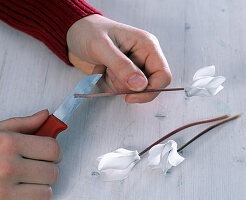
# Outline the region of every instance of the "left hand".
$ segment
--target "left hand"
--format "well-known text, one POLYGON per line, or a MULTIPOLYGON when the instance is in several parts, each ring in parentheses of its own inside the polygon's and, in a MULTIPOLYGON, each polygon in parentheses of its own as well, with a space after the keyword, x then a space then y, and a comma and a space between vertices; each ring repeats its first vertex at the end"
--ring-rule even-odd
POLYGON ((52 190, 50 185, 56 182, 59 174, 59 170, 57 163, 61 161, 62 155, 59 143, 53 138, 37 136, 33 135, 42 125, 48 118, 49 114, 47 110, 45 110, 28 117, 16 118, 9 119, 4 121, 0 121, 0 200, 50 200, 52 195, 52 190))
MULTIPOLYGON (((171 73, 166 58, 165 58, 158 41, 156 37, 145 31, 123 24, 119 23, 96 14, 82 18, 73 24, 68 31, 67 36, 67 42, 70 53, 70 61, 75 65, 81 60, 97 65, 93 73, 101 73, 106 72, 106 82, 112 90, 126 90, 141 91, 145 89, 166 87, 171 81, 171 73)), ((124 96, 127 103, 142 103, 152 101, 159 93, 146 93, 144 94, 131 94, 124 96)))

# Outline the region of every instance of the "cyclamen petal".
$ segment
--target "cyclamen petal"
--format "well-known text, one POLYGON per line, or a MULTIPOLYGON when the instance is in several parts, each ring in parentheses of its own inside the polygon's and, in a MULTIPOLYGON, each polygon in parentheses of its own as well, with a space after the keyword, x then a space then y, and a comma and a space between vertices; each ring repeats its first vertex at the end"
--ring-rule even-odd
POLYGON ((135 151, 130 151, 125 149, 119 148, 121 149, 118 149, 113 152, 111 152, 97 158, 98 162, 99 160, 98 170, 105 170, 111 168, 119 169, 123 169, 127 168, 132 161, 133 158, 138 157, 138 153, 135 151))
POLYGON ((220 85, 218 88, 213 88, 209 89, 210 94, 214 95, 213 96, 220 92, 224 87, 220 85))
POLYGON ((210 77, 215 75, 215 66, 213 65, 211 66, 204 67, 198 70, 197 71, 194 75, 193 77, 193 81, 197 80, 206 76, 210 76, 210 77))
POLYGON ((205 76, 207 77, 204 77, 200 79, 196 80, 193 82, 191 87, 192 87, 199 88, 197 87, 201 88, 205 88, 214 78, 215 77, 211 77, 205 76))
POLYGON ((169 155, 169 162, 172 166, 176 166, 180 164, 182 161, 183 163, 184 158, 178 154, 177 150, 175 151, 171 151, 169 155))
POLYGON ((160 152, 162 151, 163 147, 163 145, 162 144, 158 144, 154 146, 149 150, 149 156, 151 156, 151 159, 148 160, 150 167, 151 165, 154 169, 160 162, 161 156, 160 152))
POLYGON ((218 77, 214 77, 208 84, 208 88, 215 88, 219 87, 222 83, 224 83, 226 79, 224 78, 226 77, 220 76, 216 76, 218 77))
POLYGON ((177 149, 177 143, 175 142, 176 141, 170 140, 168 142, 164 144, 160 144, 156 145, 149 150, 149 155, 148 160, 149 166, 151 166, 153 168, 161 168, 164 173, 166 173, 172 166, 176 166, 183 162, 184 158, 178 154, 177 149))
POLYGON ((199 69, 197 72, 196 72, 193 78, 193 81, 192 85, 185 88, 185 92, 188 97, 195 96, 203 96, 201 97, 207 96, 207 97, 216 95, 219 92, 224 88, 221 84, 226 80, 225 77, 221 76, 213 77, 213 76, 215 73, 215 66, 210 66, 199 69))
POLYGON ((112 152, 105 154, 101 156, 97 159, 99 162, 98 169, 101 173, 102 176, 105 181, 122 180, 126 178, 131 170, 140 159, 139 155, 137 151, 131 151, 121 148, 112 152))
POLYGON ((193 87, 186 87, 185 90, 186 96, 189 97, 194 96, 207 97, 211 96, 211 95, 207 89, 199 88, 200 89, 193 87))
POLYGON ((123 180, 128 177, 130 172, 137 162, 138 161, 131 163, 127 168, 120 170, 110 169, 102 170, 100 173, 101 177, 103 180, 104 181, 118 181, 123 180))

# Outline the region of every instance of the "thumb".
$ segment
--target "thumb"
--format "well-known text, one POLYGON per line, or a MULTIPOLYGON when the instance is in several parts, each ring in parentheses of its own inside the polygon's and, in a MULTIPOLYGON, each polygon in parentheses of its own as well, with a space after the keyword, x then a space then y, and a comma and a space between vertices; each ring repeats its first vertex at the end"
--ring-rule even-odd
POLYGON ((48 110, 43 110, 31 116, 25 117, 19 117, 13 118, 6 120, 0 122, 0 129, 26 134, 32 134, 39 129, 39 128, 47 119, 49 115, 49 114, 48 110))
POLYGON ((136 91, 140 91, 144 90, 147 86, 148 85, 148 81, 144 74, 129 58, 118 49, 112 41, 112 40, 108 39, 102 46, 101 57, 101 62, 106 66, 111 69, 111 70, 117 79, 124 85, 131 90, 136 91))

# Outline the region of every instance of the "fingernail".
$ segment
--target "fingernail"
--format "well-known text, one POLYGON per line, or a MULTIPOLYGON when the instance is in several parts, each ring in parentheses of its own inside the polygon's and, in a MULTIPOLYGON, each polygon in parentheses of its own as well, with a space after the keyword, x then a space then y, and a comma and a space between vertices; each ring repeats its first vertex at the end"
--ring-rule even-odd
POLYGON ((133 98, 131 99, 130 99, 126 102, 131 103, 140 103, 140 100, 137 98, 133 98))
POLYGON ((115 77, 112 71, 108 68, 107 70, 107 74, 110 80, 113 81, 115 80, 115 77))
POLYGON ((136 74, 132 75, 128 80, 128 83, 133 89, 140 90, 144 89, 146 87, 147 83, 146 79, 142 76, 138 74, 136 74))

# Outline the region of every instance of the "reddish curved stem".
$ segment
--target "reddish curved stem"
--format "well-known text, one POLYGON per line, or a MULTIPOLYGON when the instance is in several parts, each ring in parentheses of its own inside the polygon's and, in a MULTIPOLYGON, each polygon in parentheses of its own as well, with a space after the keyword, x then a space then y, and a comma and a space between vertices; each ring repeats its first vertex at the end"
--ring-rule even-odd
POLYGON ((178 128, 164 136, 149 146, 141 152, 140 151, 139 156, 141 156, 148 151, 154 146, 158 144, 164 140, 175 134, 180 131, 193 126, 197 125, 211 122, 220 120, 225 119, 229 117, 228 115, 224 115, 219 117, 203 120, 187 124, 178 128))
POLYGON ((200 137, 204 134, 213 129, 227 122, 235 119, 241 116, 242 115, 235 115, 235 116, 227 118, 215 124, 210 126, 206 129, 194 137, 182 146, 177 150, 178 152, 182 150, 187 146, 200 137))
POLYGON ((106 93, 90 94, 74 94, 74 98, 86 98, 103 97, 112 96, 128 94, 133 94, 144 93, 159 92, 176 91, 184 90, 184 88, 160 88, 158 89, 149 89, 142 91, 137 92, 135 91, 127 91, 111 92, 106 93))

